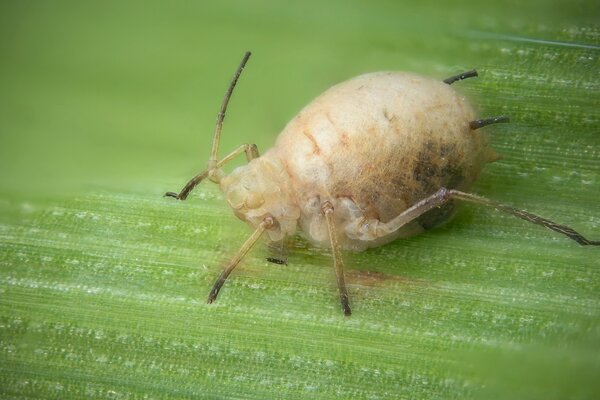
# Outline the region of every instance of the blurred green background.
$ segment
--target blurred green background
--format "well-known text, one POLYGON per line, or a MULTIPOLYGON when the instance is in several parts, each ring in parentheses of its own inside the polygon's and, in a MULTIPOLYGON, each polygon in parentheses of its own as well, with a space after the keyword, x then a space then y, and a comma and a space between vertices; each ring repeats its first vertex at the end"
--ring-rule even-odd
POLYGON ((0 10, 0 398, 97 398, 120 399, 200 398, 517 398, 572 399, 598 398, 600 388, 600 248, 584 248, 547 230, 483 209, 466 205, 452 222, 430 233, 358 254, 346 254, 354 316, 344 319, 339 309, 330 255, 294 237, 288 266, 268 265, 264 246, 253 251, 229 280, 216 305, 203 304, 212 282, 250 232, 231 214, 214 186, 206 182, 184 203, 160 197, 167 190, 178 190, 208 159, 215 117, 232 74, 246 49, 254 52, 230 103, 221 146, 223 153, 247 141, 266 151, 287 121, 304 105, 331 85, 361 73, 382 70, 411 70, 441 79, 475 67, 481 76, 455 85, 475 102, 482 116, 510 114, 512 123, 486 128, 503 159, 486 167, 472 191, 524 208, 569 225, 594 239, 600 239, 600 7, 596 1, 459 1, 454 3, 382 1, 277 2, 266 1, 2 1, 0 10))

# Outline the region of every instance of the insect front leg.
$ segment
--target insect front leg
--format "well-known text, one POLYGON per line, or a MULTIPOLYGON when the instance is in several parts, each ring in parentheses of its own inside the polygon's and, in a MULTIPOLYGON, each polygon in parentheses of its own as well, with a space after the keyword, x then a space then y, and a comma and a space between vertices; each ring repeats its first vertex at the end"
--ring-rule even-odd
POLYGON ((358 238, 364 240, 371 240, 389 235, 432 209, 440 206, 453 199, 489 206, 532 223, 543 226, 549 229, 562 234, 582 245, 600 245, 600 240, 589 240, 571 228, 554 222, 529 212, 496 202, 492 200, 473 194, 451 189, 441 188, 434 194, 420 201, 397 216, 385 224, 375 219, 363 220, 353 226, 353 234, 358 238))
POLYGON ((209 164, 209 168, 194 176, 183 188, 179 193, 171 192, 167 192, 164 196, 173 197, 179 200, 185 200, 193 189, 201 182, 208 177, 213 182, 218 183, 223 175, 222 166, 233 159, 240 154, 245 153, 248 162, 255 158, 259 158, 259 152, 257 146, 254 144, 243 144, 222 159, 211 165, 209 164))
POLYGON ((330 201, 326 201, 322 204, 321 208, 326 220, 329 234, 330 243, 334 261, 334 265, 342 310, 346 316, 351 316, 351 309, 349 303, 349 299, 345 283, 343 262, 341 252, 341 247, 338 241, 335 223, 334 220, 334 207, 330 201))

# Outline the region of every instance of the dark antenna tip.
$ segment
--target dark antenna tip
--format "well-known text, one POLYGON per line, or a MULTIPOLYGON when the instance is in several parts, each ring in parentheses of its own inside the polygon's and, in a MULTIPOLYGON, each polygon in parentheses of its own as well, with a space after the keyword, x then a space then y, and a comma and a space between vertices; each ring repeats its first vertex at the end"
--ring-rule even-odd
POLYGON ((495 117, 483 119, 472 121, 469 123, 470 129, 475 130, 491 124, 502 123, 506 123, 510 122, 510 120, 508 116, 498 116, 496 117, 495 117))
POLYGON ((478 75, 477 71, 475 69, 468 71, 467 71, 457 75, 453 76, 450 77, 442 81, 445 83, 450 85, 451 84, 457 81, 462 80, 473 77, 477 77, 478 75))
POLYGON ((166 192, 164 195, 164 197, 172 197, 178 199, 178 194, 174 192, 166 192))

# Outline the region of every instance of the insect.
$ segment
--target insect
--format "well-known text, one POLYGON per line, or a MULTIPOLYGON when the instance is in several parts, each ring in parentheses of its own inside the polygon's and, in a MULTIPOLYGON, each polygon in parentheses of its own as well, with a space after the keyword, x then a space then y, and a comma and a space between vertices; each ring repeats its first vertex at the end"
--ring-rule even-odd
MULTIPOLYGON (((276 244, 301 229, 309 240, 317 245, 331 248, 342 310, 345 315, 352 315, 345 282, 342 249, 360 251, 428 230, 449 219, 455 211, 455 200, 488 206, 563 234, 582 245, 600 245, 600 241, 590 241, 574 230, 531 213, 466 192, 485 164, 498 159, 498 154, 491 148, 485 135, 479 129, 489 124, 509 122, 505 116, 477 120, 468 101, 450 86, 455 81, 478 76, 475 70, 456 75, 440 82, 414 74, 399 72, 379 72, 362 75, 334 86, 318 97, 290 121, 278 137, 275 146, 261 156, 255 144, 244 144, 219 160, 218 153, 222 127, 227 107, 237 81, 250 56, 248 51, 244 56, 225 95, 217 120, 207 169, 191 179, 179 193, 169 192, 165 195, 184 201, 193 189, 206 178, 218 184, 235 215, 255 229, 217 279, 206 301, 212 304, 230 274, 263 234, 276 244), (226 175, 222 169, 225 163, 244 153, 249 163, 226 175)), ((272 262, 286 263, 273 257, 272 262)))

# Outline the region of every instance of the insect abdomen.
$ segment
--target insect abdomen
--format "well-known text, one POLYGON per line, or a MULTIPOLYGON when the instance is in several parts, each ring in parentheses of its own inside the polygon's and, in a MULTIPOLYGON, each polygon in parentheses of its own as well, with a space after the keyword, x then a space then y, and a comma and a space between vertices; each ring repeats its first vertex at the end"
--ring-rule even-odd
POLYGON ((476 177, 483 165, 490 160, 492 151, 482 133, 469 129, 469 122, 476 117, 465 99, 446 84, 411 74, 384 72, 360 76, 335 86, 313 101, 290 122, 278 139, 276 151, 287 164, 293 183, 302 195, 319 195, 323 197, 351 197, 366 213, 386 221, 416 202, 443 186, 466 189, 476 177))

